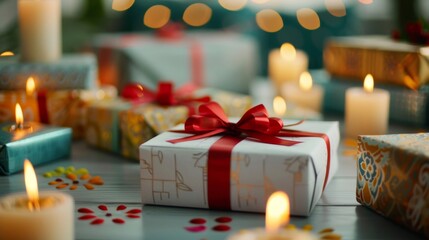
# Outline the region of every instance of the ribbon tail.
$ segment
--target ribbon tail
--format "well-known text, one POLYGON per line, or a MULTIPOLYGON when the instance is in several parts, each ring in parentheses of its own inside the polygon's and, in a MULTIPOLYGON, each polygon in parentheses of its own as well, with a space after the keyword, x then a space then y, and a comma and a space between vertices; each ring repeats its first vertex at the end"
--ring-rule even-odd
POLYGON ((292 146, 296 144, 301 143, 300 141, 288 140, 279 138, 275 136, 263 134, 261 133, 250 132, 252 133, 247 133, 248 137, 246 138, 249 140, 253 140, 259 142, 270 144, 280 145, 287 146, 292 146))
MULTIPOLYGON (((217 135, 226 131, 225 129, 216 129, 214 130, 209 132, 203 133, 181 138, 168 140, 166 141, 175 144, 177 143, 191 141, 206 138, 217 135)), ((170 132, 183 133, 190 133, 188 132, 178 130, 173 130, 170 132)))

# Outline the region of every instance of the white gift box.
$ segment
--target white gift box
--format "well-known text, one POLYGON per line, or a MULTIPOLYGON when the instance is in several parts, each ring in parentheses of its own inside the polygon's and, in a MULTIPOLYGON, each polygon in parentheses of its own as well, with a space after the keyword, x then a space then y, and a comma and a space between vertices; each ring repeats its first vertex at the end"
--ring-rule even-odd
MULTIPOLYGON (((328 162, 327 142, 321 137, 305 137, 283 138, 302 142, 292 146, 284 146, 244 140, 233 146, 230 156, 230 189, 229 193, 230 199, 230 209, 236 211, 265 212, 266 201, 273 192, 279 190, 285 191, 289 195, 292 215, 309 216, 321 196, 325 186, 332 178, 338 166, 337 153, 340 138, 338 122, 307 121, 288 129, 317 133, 322 133, 328 136, 330 144, 330 158, 328 162)), ((219 139, 224 136, 217 136, 173 144, 166 141, 190 135, 173 132, 165 132, 150 140, 140 146, 140 158, 142 199, 144 204, 149 204, 188 207, 203 208, 210 208, 208 196, 209 191, 218 191, 223 189, 208 189, 208 181, 218 181, 219 179, 208 179, 208 172, 211 170, 207 168, 209 148, 219 139)), ((214 158, 209 161, 219 160, 214 158)), ((288 124, 293 122, 284 122, 288 124)))

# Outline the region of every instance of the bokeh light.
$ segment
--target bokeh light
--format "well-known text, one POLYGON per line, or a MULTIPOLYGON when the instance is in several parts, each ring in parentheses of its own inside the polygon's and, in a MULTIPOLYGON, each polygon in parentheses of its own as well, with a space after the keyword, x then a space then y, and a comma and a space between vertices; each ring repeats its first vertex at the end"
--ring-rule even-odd
POLYGON ((319 28, 320 26, 320 20, 318 15, 313 9, 307 8, 302 8, 296 11, 298 21, 302 27, 308 30, 314 30, 319 28))
POLYGON ((0 56, 14 56, 14 53, 10 51, 6 51, 2 53, 1 52, 0 56))
POLYGON ((343 0, 325 0, 325 5, 329 13, 334 16, 338 17, 342 17, 346 15, 346 8, 344 4, 343 0))
POLYGON ((270 0, 253 0, 251 1, 257 4, 263 4, 268 2, 270 0))
POLYGON ((263 30, 267 32, 277 32, 283 28, 284 24, 283 25, 283 20, 280 15, 279 13, 274 10, 270 9, 266 9, 259 11, 256 15, 256 21, 258 26, 263 30))
POLYGON ((200 3, 196 3, 187 7, 183 15, 183 20, 188 24, 195 27, 201 26, 205 24, 210 20, 212 15, 212 11, 210 7, 205 4, 200 3))
POLYGON ((237 11, 241 9, 246 5, 247 1, 248 0, 218 0, 219 4, 224 8, 231 11, 237 11))
POLYGON ((113 0, 112 3, 112 9, 116 11, 124 11, 128 9, 134 4, 135 0, 113 0))
POLYGON ((372 4, 373 2, 373 0, 359 0, 360 3, 365 4, 372 4))
POLYGON ((168 7, 161 5, 155 5, 151 7, 146 11, 146 12, 143 19, 143 23, 148 27, 153 28, 160 28, 167 24, 170 19, 171 11, 168 7))

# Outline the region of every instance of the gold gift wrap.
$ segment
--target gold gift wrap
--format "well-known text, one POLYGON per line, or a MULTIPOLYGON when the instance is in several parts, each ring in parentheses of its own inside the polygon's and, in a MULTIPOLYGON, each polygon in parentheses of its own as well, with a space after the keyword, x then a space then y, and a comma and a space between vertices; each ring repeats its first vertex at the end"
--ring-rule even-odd
POLYGON ((95 90, 68 90, 50 91, 46 93, 46 107, 48 114, 48 120, 49 124, 72 128, 73 132, 73 138, 77 139, 85 137, 85 126, 86 112, 88 105, 92 102, 115 98, 117 94, 116 87, 106 86, 95 90))
POLYGON ((378 213, 423 235, 429 238, 429 133, 420 133, 418 134, 404 134, 369 136, 359 136, 358 141, 357 168, 357 182, 356 197, 358 202, 365 206, 370 208, 378 213))
POLYGON ((88 144, 105 150, 117 153, 121 153, 121 146, 119 120, 119 116, 120 112, 130 109, 133 106, 130 102, 118 98, 99 101, 95 101, 89 104, 86 114, 86 122, 85 139, 88 144))
POLYGON ((358 36, 354 37, 345 37, 333 38, 325 44, 324 55, 324 65, 328 72, 335 76, 348 78, 362 81, 367 74, 372 74, 376 82, 382 82, 402 85, 412 89, 417 89, 421 86, 429 82, 429 47, 413 45, 407 43, 395 41, 383 36, 358 36))
POLYGON ((228 117, 241 117, 246 111, 252 107, 252 99, 250 96, 233 92, 221 90, 213 88, 204 88, 196 91, 194 94, 197 97, 206 96, 210 96, 211 100, 219 103, 228 117))
POLYGON ((139 151, 138 149, 141 144, 152 138, 160 133, 165 131, 173 127, 178 124, 185 122, 188 116, 188 108, 184 106, 171 106, 165 107, 154 104, 144 104, 125 111, 120 112, 121 143, 122 151, 122 155, 129 158, 137 160, 139 159, 139 151))
POLYGON ((22 109, 24 116, 25 121, 39 121, 39 114, 38 109, 37 98, 36 94, 27 95, 25 91, 0 91, 0 122, 15 122, 15 107, 16 103, 19 103, 22 109))

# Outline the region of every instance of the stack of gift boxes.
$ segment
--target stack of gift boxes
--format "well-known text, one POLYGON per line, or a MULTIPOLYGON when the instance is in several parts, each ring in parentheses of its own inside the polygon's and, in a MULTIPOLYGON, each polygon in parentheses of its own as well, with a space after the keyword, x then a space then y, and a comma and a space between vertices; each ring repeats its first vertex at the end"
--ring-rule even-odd
MULTIPOLYGON (((348 88, 361 85, 366 74, 371 73, 374 78, 375 85, 389 92, 390 98, 389 121, 406 124, 416 127, 427 127, 429 123, 429 56, 428 47, 402 42, 379 36, 362 36, 358 37, 334 38, 327 42, 324 53, 324 60, 326 71, 315 71, 313 75, 325 89, 324 111, 333 112, 345 112, 345 93, 348 88)), ((361 204, 427 237, 429 236, 429 207, 428 203, 429 195, 428 147, 429 141, 428 133, 418 134, 370 135, 358 136, 357 171, 357 184, 356 197, 361 204)))

